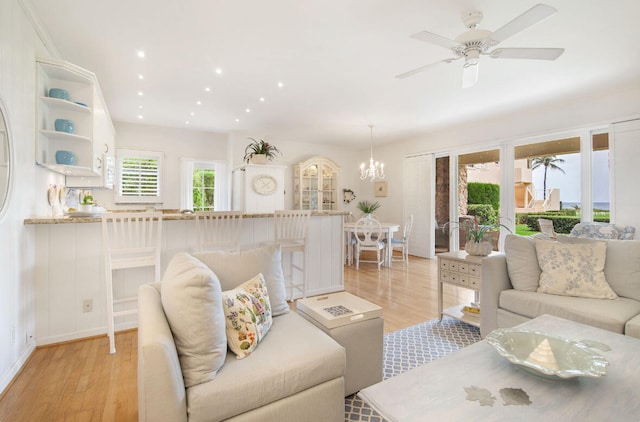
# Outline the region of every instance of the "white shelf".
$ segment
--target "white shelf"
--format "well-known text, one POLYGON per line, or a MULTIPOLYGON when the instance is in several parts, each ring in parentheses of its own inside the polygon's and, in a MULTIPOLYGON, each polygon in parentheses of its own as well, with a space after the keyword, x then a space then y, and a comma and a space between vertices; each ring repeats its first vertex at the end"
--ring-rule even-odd
POLYGON ((98 173, 94 172, 92 168, 79 166, 58 164, 52 163, 38 163, 39 165, 52 171, 58 173, 70 176, 98 176, 98 173))
POLYGON ((88 137, 64 132, 49 130, 45 130, 43 129, 39 131, 51 140, 56 140, 65 141, 63 140, 72 141, 87 142, 91 143, 92 139, 88 137))
POLYGON ((92 110, 89 106, 83 106, 74 102, 56 98, 43 96, 40 100, 45 104, 49 106, 54 106, 59 109, 63 110, 84 112, 90 114, 91 114, 92 110))
POLYGON ((480 314, 465 313, 461 311, 465 305, 460 305, 452 307, 443 310, 442 314, 459 320, 466 323, 479 328, 480 326, 480 314))

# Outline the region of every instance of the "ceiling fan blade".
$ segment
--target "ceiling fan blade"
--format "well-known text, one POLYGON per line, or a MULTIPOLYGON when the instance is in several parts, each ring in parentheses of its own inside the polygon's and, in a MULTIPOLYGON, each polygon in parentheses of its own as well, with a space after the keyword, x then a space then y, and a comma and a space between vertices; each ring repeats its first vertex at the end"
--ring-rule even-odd
POLYGON ((515 59, 551 60, 554 60, 564 53, 564 48, 505 48, 501 49, 496 49, 489 54, 492 58, 515 59))
POLYGON ((462 44, 458 42, 436 34, 426 31, 422 31, 412 35, 410 37, 418 40, 427 42, 449 49, 454 49, 462 46, 462 44))
POLYGON ((457 58, 451 58, 429 64, 412 70, 395 76, 395 78, 399 79, 403 79, 426 70, 437 65, 441 63, 450 63, 453 61, 459 59, 457 58))
POLYGON ((556 9, 545 4, 538 4, 495 31, 491 35, 489 38, 495 42, 496 44, 518 33, 552 15, 556 13, 556 9))
POLYGON ((477 61, 473 63, 466 62, 463 68, 462 81, 462 88, 468 88, 476 84, 478 80, 479 62, 477 61))

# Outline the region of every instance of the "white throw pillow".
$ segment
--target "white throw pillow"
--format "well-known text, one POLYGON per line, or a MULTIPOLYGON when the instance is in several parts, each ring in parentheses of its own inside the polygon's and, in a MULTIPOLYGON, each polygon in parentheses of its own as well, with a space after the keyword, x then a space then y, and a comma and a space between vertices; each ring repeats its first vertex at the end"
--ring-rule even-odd
POLYGON ((504 251, 507 264, 507 268, 510 280, 514 289, 522 291, 530 291, 534 292, 538 289, 541 271, 538 262, 534 240, 532 237, 521 236, 513 234, 508 234, 505 239, 504 251))
POLYGON ((188 387, 212 380, 224 363, 227 352, 227 342, 220 284, 215 274, 203 263, 186 253, 178 253, 170 262, 165 272, 161 285, 161 295, 163 307, 173 335, 181 366, 185 386, 188 387))
POLYGON ((286 300, 286 294, 281 259, 281 251, 279 245, 274 244, 249 250, 237 252, 223 251, 216 251, 193 254, 214 271, 220 281, 223 291, 234 289, 242 283, 260 273, 264 276, 269 295, 272 313, 275 316, 289 312, 289 307, 286 300))
POLYGON ((569 296, 606 299, 614 299, 618 297, 606 281, 604 273, 604 268, 606 256, 606 242, 602 241, 574 244, 543 240, 535 238, 536 250, 539 266, 542 270, 538 292, 569 296))
POLYGON ((236 354, 238 359, 244 358, 251 354, 266 335, 272 323, 272 316, 266 284, 262 274, 259 274, 232 290, 223 292, 223 304, 226 321, 226 332, 229 349, 236 354))

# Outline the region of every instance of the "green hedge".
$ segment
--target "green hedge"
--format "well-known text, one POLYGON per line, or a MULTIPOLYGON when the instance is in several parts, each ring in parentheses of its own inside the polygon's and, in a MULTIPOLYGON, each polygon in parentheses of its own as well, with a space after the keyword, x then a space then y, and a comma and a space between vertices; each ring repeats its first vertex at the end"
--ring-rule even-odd
MULTIPOLYGON (((580 217, 576 216, 555 214, 548 213, 532 214, 521 214, 523 221, 521 224, 526 224, 532 231, 541 231, 537 220, 540 218, 548 219, 553 221, 554 231, 561 234, 569 234, 574 226, 580 222, 580 217)), ((600 217, 594 216, 594 222, 602 222, 609 223, 609 217, 600 217)))
POLYGON ((467 214, 472 216, 476 216, 478 220, 479 224, 495 224, 497 219, 497 214, 493 207, 489 204, 469 204, 468 207, 467 214))
POLYGON ((468 193, 467 200, 468 205, 475 204, 490 204, 496 212, 499 210, 500 187, 496 184, 487 183, 469 182, 467 186, 468 193))

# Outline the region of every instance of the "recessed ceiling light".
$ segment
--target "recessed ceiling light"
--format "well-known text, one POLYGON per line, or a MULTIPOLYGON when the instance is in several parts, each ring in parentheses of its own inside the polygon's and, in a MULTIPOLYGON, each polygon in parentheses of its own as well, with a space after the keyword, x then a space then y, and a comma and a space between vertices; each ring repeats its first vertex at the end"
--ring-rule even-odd
POLYGON ((265 100, 265 98, 264 97, 260 97, 259 101, 262 102, 266 101, 265 100))
POLYGON ((216 74, 221 75, 222 73, 222 69, 220 68, 216 68, 215 71, 216 74))
POLYGON ((137 52, 137 56, 140 58, 145 58, 145 52, 142 50, 138 50, 137 52))
POLYGON ((140 74, 139 73, 138 78, 139 80, 143 80, 144 79, 144 75, 140 74))
POLYGON ((196 101, 197 106, 198 105, 201 105, 203 103, 200 101, 196 101))
POLYGON ((139 105, 138 107, 139 109, 143 109, 143 105, 139 105))
POLYGON ((251 110, 248 108, 246 108, 245 111, 246 113, 250 113, 251 110))
POLYGON ((205 87, 205 92, 209 92, 212 90, 208 87, 205 87))
POLYGON ((142 115, 138 115, 137 118, 139 119, 143 119, 143 116, 142 115))
POLYGON ((240 122, 240 119, 238 118, 235 119, 236 122, 240 122))
POLYGON ((139 91, 138 94, 138 96, 142 96, 145 94, 141 91, 139 91))
POLYGON ((195 112, 190 112, 190 116, 194 116, 195 114, 195 112))
POLYGON ((277 86, 280 88, 281 88, 285 85, 281 82, 278 82, 277 86))
POLYGON ((185 124, 188 125, 190 124, 190 121, 186 120, 188 121, 185 121, 185 124))

